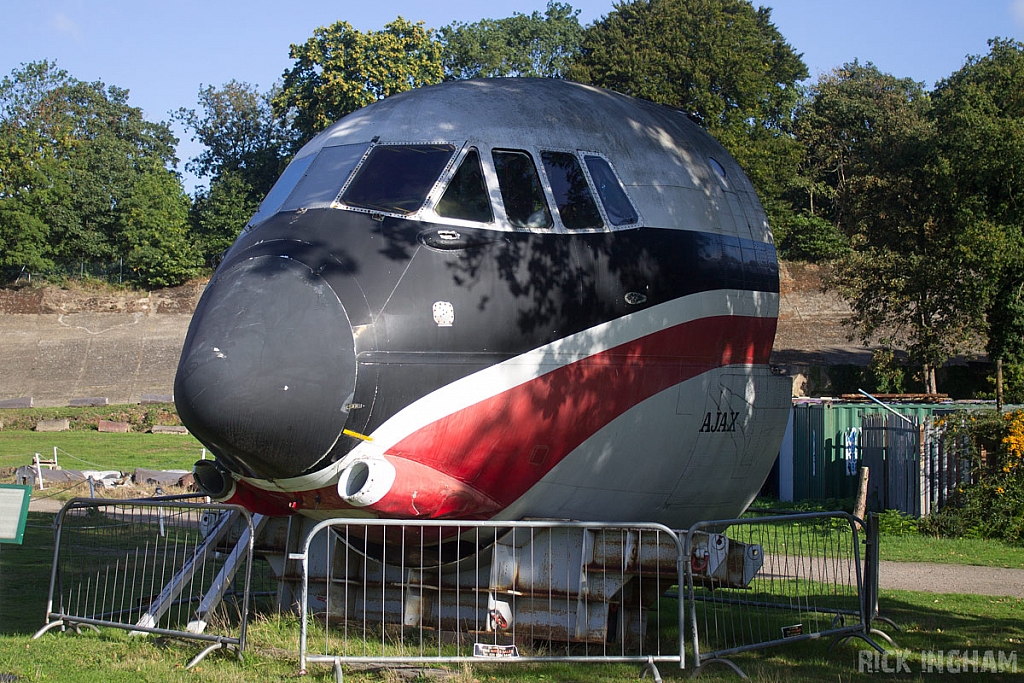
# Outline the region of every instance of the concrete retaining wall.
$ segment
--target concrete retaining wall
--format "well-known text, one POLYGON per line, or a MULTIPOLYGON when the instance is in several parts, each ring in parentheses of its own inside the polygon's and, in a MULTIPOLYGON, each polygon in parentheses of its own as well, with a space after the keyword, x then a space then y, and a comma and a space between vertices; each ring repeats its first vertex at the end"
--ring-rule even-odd
POLYGON ((12 314, 0 316, 0 400, 31 397, 35 407, 66 405, 73 399, 83 397, 106 397, 111 404, 141 403, 144 397, 172 394, 174 375, 191 314, 99 313, 74 313, 70 314, 12 314))

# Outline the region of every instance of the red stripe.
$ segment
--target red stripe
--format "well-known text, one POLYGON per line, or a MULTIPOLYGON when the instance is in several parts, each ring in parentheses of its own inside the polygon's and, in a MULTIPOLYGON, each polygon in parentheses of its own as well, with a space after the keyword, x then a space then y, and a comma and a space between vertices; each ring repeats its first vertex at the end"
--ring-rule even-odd
POLYGON ((704 318, 665 329, 565 366, 444 417, 407 436, 388 451, 387 455, 416 462, 459 480, 504 507, 515 501, 588 437, 637 404, 670 387, 715 368, 731 365, 767 364, 776 330, 776 318, 724 316, 704 318))

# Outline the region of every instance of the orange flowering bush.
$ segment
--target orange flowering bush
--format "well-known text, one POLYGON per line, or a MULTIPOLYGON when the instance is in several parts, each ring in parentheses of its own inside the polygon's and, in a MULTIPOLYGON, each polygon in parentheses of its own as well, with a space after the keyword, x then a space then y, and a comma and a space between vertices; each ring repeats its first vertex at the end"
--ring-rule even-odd
POLYGON ((1004 460, 1003 471, 1008 473, 1013 472, 1021 473, 1021 463, 1024 458, 1024 410, 1016 410, 1005 414, 1003 419, 1006 424, 1006 435, 1001 439, 1006 451, 1004 460))

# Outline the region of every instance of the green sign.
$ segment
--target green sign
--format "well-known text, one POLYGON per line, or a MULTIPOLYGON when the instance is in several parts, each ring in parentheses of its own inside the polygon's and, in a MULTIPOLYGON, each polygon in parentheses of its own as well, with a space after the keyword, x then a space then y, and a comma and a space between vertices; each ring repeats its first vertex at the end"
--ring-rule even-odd
POLYGON ((12 543, 21 544, 23 539, 32 487, 28 485, 0 484, 0 543, 12 543))

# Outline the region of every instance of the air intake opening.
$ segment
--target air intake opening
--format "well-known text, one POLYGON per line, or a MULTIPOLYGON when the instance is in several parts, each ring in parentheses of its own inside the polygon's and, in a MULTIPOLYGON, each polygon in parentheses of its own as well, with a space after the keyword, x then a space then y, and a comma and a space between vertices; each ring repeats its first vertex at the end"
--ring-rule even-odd
POLYGON ((194 480, 202 493, 214 499, 221 499, 227 496, 230 492, 233 482, 231 477, 212 461, 202 460, 195 463, 193 469, 194 480))
POLYGON ((347 467, 343 475, 344 479, 340 488, 344 497, 350 497, 359 493, 365 486, 369 478, 369 467, 366 462, 358 461, 347 467))

